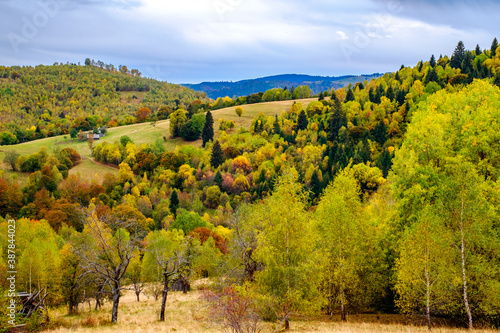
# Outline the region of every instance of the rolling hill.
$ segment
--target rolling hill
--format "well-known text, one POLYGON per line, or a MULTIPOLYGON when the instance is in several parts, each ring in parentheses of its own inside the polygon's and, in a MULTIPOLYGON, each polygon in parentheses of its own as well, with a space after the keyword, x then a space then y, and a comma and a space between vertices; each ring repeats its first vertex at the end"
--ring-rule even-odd
POLYGON ((153 117, 160 107, 176 108, 182 106, 187 110, 193 105, 201 109, 210 102, 204 93, 197 92, 182 86, 141 77, 136 70, 117 70, 110 66, 63 64, 56 64, 50 66, 40 65, 35 67, 25 66, 0 67, 0 116, 2 120, 0 127, 0 144, 11 144, 64 134, 69 134, 71 128, 87 130, 108 125, 110 127, 134 123, 137 112, 142 107, 149 108, 153 117))

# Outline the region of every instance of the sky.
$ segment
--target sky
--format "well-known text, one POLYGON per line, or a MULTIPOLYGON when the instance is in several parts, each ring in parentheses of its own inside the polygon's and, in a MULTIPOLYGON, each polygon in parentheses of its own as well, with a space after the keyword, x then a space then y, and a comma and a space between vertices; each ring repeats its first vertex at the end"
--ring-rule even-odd
POLYGON ((0 0, 0 65, 50 65, 56 62, 84 63, 85 58, 138 69, 144 76, 175 83, 197 83, 205 81, 235 81, 279 74, 305 74, 331 76, 379 73, 396 71, 401 65, 414 66, 419 60, 428 60, 431 55, 451 55, 459 40, 463 40, 467 49, 474 49, 477 43, 483 49, 489 49, 494 37, 500 37, 499 2, 494 1, 362 0, 341 1, 331 0, 132 0, 0 0))

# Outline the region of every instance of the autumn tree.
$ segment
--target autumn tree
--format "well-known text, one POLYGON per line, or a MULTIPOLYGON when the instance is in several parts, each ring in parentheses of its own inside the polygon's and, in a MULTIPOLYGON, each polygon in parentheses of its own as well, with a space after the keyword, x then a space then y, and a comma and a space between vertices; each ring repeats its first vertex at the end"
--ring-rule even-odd
POLYGON ((237 106, 239 107, 236 107, 235 111, 239 118, 240 117, 241 117, 244 111, 244 110, 241 106, 237 106))
POLYGON ((141 108, 137 110, 136 115, 137 122, 143 122, 149 120, 151 114, 151 110, 149 108, 145 107, 141 107, 141 108))
POLYGON ((397 305, 403 313, 426 313, 428 329, 432 328, 431 314, 449 314, 451 309, 449 300, 453 293, 448 282, 453 278, 454 271, 450 263, 454 261, 450 248, 452 238, 429 203, 424 200, 421 211, 417 212, 416 222, 406 229, 401 240, 400 254, 396 262, 396 283, 395 287, 398 297, 396 301, 397 305))
POLYGON ((331 185, 326 188, 315 212, 315 227, 318 233, 318 247, 321 252, 321 267, 322 273, 321 289, 326 300, 330 318, 337 307, 340 311, 341 321, 346 321, 347 308, 357 303, 363 303, 362 296, 367 291, 362 283, 371 283, 363 280, 367 270, 365 257, 371 243, 367 228, 362 225, 363 217, 363 210, 361 204, 358 185, 355 179, 348 170, 339 174, 331 185))
POLYGON ((123 281, 125 274, 130 263, 134 256, 141 247, 141 242, 145 235, 145 231, 142 225, 135 220, 123 219, 110 215, 99 218, 94 211, 90 211, 87 215, 85 226, 80 238, 75 240, 74 249, 83 260, 85 269, 93 272, 99 277, 103 279, 110 288, 112 297, 112 307, 111 322, 116 324, 118 316, 118 309, 121 293, 124 288, 123 281))
POLYGON ((131 284, 131 288, 135 294, 137 302, 141 301, 140 300, 140 295, 145 288, 145 283, 142 278, 141 271, 141 264, 142 264, 140 251, 137 249, 135 254, 133 255, 126 273, 124 278, 126 282, 131 284))
MULTIPOLYGON (((437 286, 430 295, 430 304, 442 294, 441 303, 445 300, 450 308, 448 314, 465 315, 469 328, 473 328, 475 317, 486 317, 492 314, 500 299, 491 290, 499 279, 497 262, 500 255, 497 231, 494 222, 497 218, 491 195, 485 194, 495 192, 500 173, 489 162, 497 158, 498 152, 490 147, 499 128, 492 123, 486 132, 478 131, 482 124, 498 117, 498 104, 500 100, 500 90, 483 81, 474 81, 471 85, 454 93, 438 92, 421 104, 418 112, 414 113, 404 141, 394 161, 394 176, 392 180, 399 208, 400 224, 404 230, 419 230, 429 232, 429 236, 419 238, 435 247, 432 242, 447 240, 447 250, 454 259, 443 265, 436 265, 436 260, 429 256, 421 263, 431 265, 431 280, 442 276, 452 290, 448 292, 443 286, 437 286), (426 226, 418 216, 424 210, 429 210, 437 224, 426 226), (489 96, 485 100, 478 96, 489 96)), ((409 243, 419 247, 410 258, 424 258, 426 245, 409 243)), ((401 263, 398 271, 406 277, 410 270, 401 263)), ((416 300, 402 292, 402 300, 416 300)), ((440 310, 431 304, 430 310, 440 310)), ((426 272, 420 267, 420 276, 426 272)), ((408 249, 401 253, 409 256, 408 249)), ((440 253, 435 256, 445 255, 440 253)))
POLYGON ((188 119, 187 118, 186 113, 184 109, 178 109, 178 110, 170 114, 169 118, 170 120, 170 133, 172 138, 179 137, 181 129, 188 119))
POLYGON ((309 278, 316 275, 316 264, 312 244, 313 238, 311 220, 305 210, 306 208, 307 196, 290 173, 287 173, 279 179, 274 193, 261 204, 253 208, 260 210, 260 231, 257 236, 257 246, 255 252, 255 258, 263 264, 263 269, 255 274, 255 282, 259 291, 267 298, 276 312, 278 319, 284 324, 285 330, 290 328, 289 322, 293 315, 306 312, 313 312, 320 305, 317 301, 318 291, 317 279, 309 278))
MULTIPOLYGON (((48 295, 46 302, 50 305, 57 305, 63 298, 61 291, 61 277, 59 249, 58 245, 64 242, 60 236, 56 234, 47 221, 22 218, 16 220, 15 227, 15 240, 16 262, 16 287, 20 290, 30 291, 46 289, 48 295)), ((0 224, 0 231, 2 235, 8 235, 8 224, 7 220, 3 220, 0 224)), ((7 236, 0 238, 0 246, 6 253, 9 244, 7 236)))
POLYGON ((183 231, 174 229, 169 231, 161 230, 150 232, 145 239, 146 243, 142 269, 144 276, 149 276, 153 281, 156 277, 161 276, 163 287, 160 314, 160 321, 165 321, 165 310, 168 293, 175 279, 180 273, 182 266, 187 264, 188 260, 187 248, 184 239, 183 231))
POLYGON ((83 290, 90 285, 92 278, 92 271, 86 270, 84 268, 82 257, 79 257, 70 243, 66 243, 60 251, 62 277, 61 281, 61 285, 64 298, 68 305, 68 313, 73 314, 78 313, 78 305, 82 300, 83 290))
POLYGON ((9 165, 12 169, 12 171, 17 171, 17 160, 20 155, 14 150, 9 150, 5 152, 5 156, 3 162, 9 165))

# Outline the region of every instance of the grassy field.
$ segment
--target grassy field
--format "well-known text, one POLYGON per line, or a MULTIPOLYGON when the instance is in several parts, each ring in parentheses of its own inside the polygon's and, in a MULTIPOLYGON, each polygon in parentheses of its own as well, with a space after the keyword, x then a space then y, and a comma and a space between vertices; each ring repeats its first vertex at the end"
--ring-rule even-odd
MULTIPOLYGON (((160 300, 156 301, 151 297, 147 298, 142 294, 140 302, 137 302, 132 291, 127 291, 121 299, 118 316, 118 324, 110 325, 111 302, 106 303, 101 311, 90 311, 87 303, 84 310, 79 315, 67 316, 64 308, 50 311, 52 325, 56 327, 50 331, 56 333, 69 332, 138 332, 222 332, 208 319, 208 311, 199 291, 193 291, 187 294, 176 292, 169 293, 167 301, 165 322, 158 322, 160 304, 160 300)), ((347 333, 390 332, 429 332, 425 326, 416 324, 415 320, 409 317, 398 315, 356 315, 348 317, 348 323, 340 323, 337 318, 330 320, 326 317, 308 321, 291 321, 291 332, 343 332, 347 333)), ((445 333, 454 333, 469 331, 464 329, 440 327, 436 325, 432 332, 445 333)), ((263 332, 274 332, 276 328, 274 323, 262 323, 263 332)), ((473 331, 478 333, 499 332, 494 330, 483 329, 473 331)))
POLYGON ((70 168, 69 174, 80 174, 81 178, 89 182, 93 180, 97 180, 97 183, 101 184, 103 180, 103 176, 107 173, 111 173, 117 175, 118 175, 118 168, 114 166, 109 165, 104 165, 96 162, 92 159, 88 158, 85 158, 77 165, 71 169, 70 168))
POLYGON ((261 113, 267 116, 271 116, 280 115, 282 111, 287 111, 292 106, 294 102, 302 103, 304 110, 310 102, 318 100, 316 98, 310 98, 308 99, 294 100, 260 103, 240 106, 245 110, 241 118, 235 112, 236 107, 231 107, 212 111, 214 122, 214 128, 218 129, 219 123, 219 119, 222 118, 225 120, 233 120, 235 123, 235 129, 242 127, 248 129, 251 124, 253 118, 257 117, 261 113))
MULTIPOLYGON (((69 135, 53 137, 10 146, 0 146, 0 163, 1 169, 6 170, 7 177, 17 176, 20 183, 24 183, 28 176, 21 173, 9 171, 7 166, 2 164, 6 151, 15 151, 22 155, 28 155, 38 152, 42 147, 46 147, 49 154, 53 151, 56 146, 61 148, 70 147, 76 150, 84 159, 81 164, 73 168, 69 173, 78 173, 87 178, 92 178, 96 173, 102 177, 103 172, 113 171, 113 169, 103 167, 86 159, 91 157, 91 152, 87 142, 81 142, 76 139, 71 139, 69 135)), ((167 150, 174 150, 176 146, 189 145, 200 147, 202 143, 201 139, 191 142, 186 142, 179 138, 173 139, 169 138, 169 120, 164 120, 154 123, 144 123, 118 127, 109 129, 105 137, 95 141, 94 145, 104 141, 111 142, 115 142, 119 141, 120 137, 126 135, 130 137, 137 146, 146 143, 154 143, 158 138, 162 140, 165 137, 164 145, 167 150)), ((213 111, 215 136, 218 137, 219 133, 219 119, 232 120, 235 122, 235 127, 231 132, 235 131, 241 127, 248 129, 251 123, 252 119, 262 113, 269 116, 273 116, 289 109, 294 102, 301 102, 304 108, 312 101, 317 100, 314 98, 307 99, 271 102, 247 105, 243 105, 244 111, 242 117, 238 117, 235 111, 236 107, 225 108, 213 111)))

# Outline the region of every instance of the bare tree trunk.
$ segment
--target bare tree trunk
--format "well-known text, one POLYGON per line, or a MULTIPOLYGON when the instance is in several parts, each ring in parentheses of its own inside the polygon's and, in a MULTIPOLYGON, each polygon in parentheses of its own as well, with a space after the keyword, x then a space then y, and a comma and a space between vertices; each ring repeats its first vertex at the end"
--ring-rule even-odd
POLYGON ((328 310, 329 318, 332 319, 333 317, 334 307, 335 301, 333 297, 331 296, 329 296, 328 299, 328 310))
POLYGON ((284 328, 285 330, 289 330, 290 329, 290 325, 289 320, 288 318, 285 319, 284 328))
POLYGON ((168 294, 168 285, 169 279, 167 273, 164 273, 164 285, 162 295, 162 299, 160 315, 160 321, 165 321, 165 312, 166 302, 168 294))
POLYGON ((431 324, 430 305, 430 292, 431 294, 430 286, 431 288, 430 281, 429 273, 427 269, 427 267, 425 272, 426 280, 426 313, 428 330, 431 330, 432 328, 431 324))
POLYGON ((341 314, 341 321, 345 322, 347 321, 346 316, 345 309, 345 305, 344 301, 345 295, 343 287, 340 291, 340 296, 341 314))
POLYGON ((135 293, 137 298, 137 302, 140 302, 139 295, 140 297, 140 291, 137 291, 136 289, 135 293))
POLYGON ((76 295, 72 292, 69 299, 69 314, 77 314, 78 312, 78 303, 79 305, 78 299, 78 295, 76 295))
POLYGON ((112 290, 113 299, 112 312, 112 318, 111 322, 114 323, 118 322, 117 321, 118 310, 120 295, 120 291, 119 284, 117 283, 115 283, 112 290))
POLYGON ((461 208, 460 224, 461 240, 461 258, 462 270, 463 288, 463 292, 464 306, 465 306, 468 318, 468 327, 471 331, 473 328, 473 320, 469 302, 468 297, 468 291, 467 280, 465 260, 465 244, 464 235, 463 218, 464 202, 462 197, 461 208))
POLYGON ((100 296, 97 294, 95 298, 96 302, 95 306, 95 310, 96 312, 99 308, 99 310, 101 309, 101 305, 100 296))
POLYGON ((101 284, 97 286, 99 287, 98 288, 95 294, 95 298, 96 302, 95 307, 95 311, 100 310, 102 305, 101 299, 103 290, 104 290, 104 286, 105 285, 101 284))

